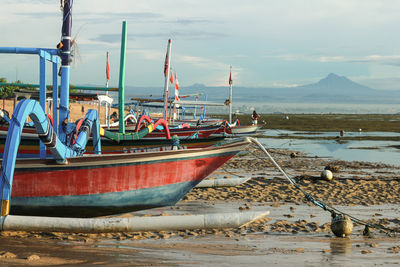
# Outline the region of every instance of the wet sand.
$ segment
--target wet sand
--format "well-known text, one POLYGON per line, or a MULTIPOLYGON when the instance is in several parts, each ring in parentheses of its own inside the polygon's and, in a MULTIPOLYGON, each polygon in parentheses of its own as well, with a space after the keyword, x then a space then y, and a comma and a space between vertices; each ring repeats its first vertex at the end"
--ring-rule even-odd
MULTIPOLYGON (((243 211, 241 210, 271 211, 269 216, 245 227, 234 229, 189 230, 131 233, 86 234, 28 232, 0 232, 0 265, 10 266, 33 265, 101 265, 116 266, 153 265, 180 266, 195 265, 204 266, 215 265, 222 266, 255 264, 260 265, 300 265, 315 266, 328 265, 339 266, 400 265, 400 235, 389 237, 379 230, 372 229, 372 237, 363 237, 362 232, 364 227, 356 224, 350 238, 336 238, 330 230, 330 213, 309 203, 302 194, 291 185, 259 151, 252 149, 251 153, 237 156, 212 175, 210 179, 221 178, 252 177, 247 183, 235 187, 217 188, 196 188, 175 206, 160 208, 121 215, 122 216, 154 216, 243 211)), ((292 151, 282 150, 270 151, 277 162, 303 189, 317 198, 333 206, 358 218, 389 227, 398 228, 400 220, 399 192, 400 167, 374 163, 336 161, 329 159, 317 158, 298 153, 293 157, 292 151), (334 171, 334 181, 326 181, 319 178, 321 172, 327 165, 334 171)))

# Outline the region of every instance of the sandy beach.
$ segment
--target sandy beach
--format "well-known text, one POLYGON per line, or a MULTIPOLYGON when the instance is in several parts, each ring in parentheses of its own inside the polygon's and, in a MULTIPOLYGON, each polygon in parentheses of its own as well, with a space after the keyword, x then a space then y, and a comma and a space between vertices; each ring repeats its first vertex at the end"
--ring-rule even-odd
MULTIPOLYGON (((217 265, 222 266, 234 265, 245 266, 249 264, 266 265, 278 264, 282 266, 298 265, 307 266, 336 265, 343 266, 398 265, 400 261, 400 239, 398 235, 389 236, 379 229, 372 229, 372 235, 368 237, 363 236, 364 226, 356 224, 350 238, 336 238, 330 230, 330 213, 308 202, 302 193, 295 189, 259 150, 252 148, 249 152, 235 157, 208 179, 242 177, 252 177, 247 183, 234 187, 210 188, 195 188, 175 206, 124 214, 119 216, 158 216, 226 212, 239 212, 245 210, 270 211, 270 215, 251 224, 237 229, 209 230, 190 229, 178 231, 90 234, 27 232, 14 232, 8 231, 0 233, 0 264, 7 266, 36 265, 97 265, 120 266, 152 265, 159 266, 217 265)), ((278 163, 304 190, 320 200, 360 219, 398 230, 400 219, 399 192, 400 167, 373 163, 340 161, 309 156, 298 152, 293 158, 293 151, 285 150, 270 150, 271 154, 278 163), (334 179, 330 181, 320 179, 320 173, 327 165, 334 171, 334 179)))

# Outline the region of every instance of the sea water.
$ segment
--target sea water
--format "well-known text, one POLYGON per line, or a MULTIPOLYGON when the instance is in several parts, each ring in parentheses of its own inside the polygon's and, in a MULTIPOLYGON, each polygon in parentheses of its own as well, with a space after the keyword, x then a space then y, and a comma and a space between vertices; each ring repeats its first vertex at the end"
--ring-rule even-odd
POLYGON ((251 109, 256 109, 258 113, 296 113, 298 114, 303 113, 307 114, 316 113, 320 113, 327 114, 331 113, 348 114, 395 114, 400 112, 400 106, 397 104, 375 104, 367 103, 369 104, 346 103, 298 103, 258 102, 241 102, 237 103, 233 102, 233 110, 238 110, 245 113, 251 112, 251 109))
MULTIPOLYGON (((365 140, 361 141, 355 140, 329 140, 291 139, 290 136, 299 136, 303 135, 308 137, 317 136, 327 137, 332 136, 337 136, 340 134, 333 132, 322 132, 318 133, 306 132, 302 132, 275 130, 268 130, 263 134, 271 136, 287 136, 283 139, 269 138, 259 138, 260 142, 266 146, 266 148, 287 149, 304 152, 311 156, 326 157, 331 157, 338 160, 355 161, 363 161, 388 164, 393 165, 400 166, 400 149, 395 147, 400 147, 400 141, 375 141, 365 140)), ((374 132, 366 133, 350 132, 346 132, 346 136, 399 136, 400 133, 374 132)))

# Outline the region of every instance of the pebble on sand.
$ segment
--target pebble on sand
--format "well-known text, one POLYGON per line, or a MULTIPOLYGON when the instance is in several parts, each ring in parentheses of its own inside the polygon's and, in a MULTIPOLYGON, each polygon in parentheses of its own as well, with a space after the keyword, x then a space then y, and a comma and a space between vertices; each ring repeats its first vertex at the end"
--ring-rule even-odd
POLYGON ((33 254, 27 257, 28 262, 29 261, 33 261, 41 259, 39 258, 41 257, 35 254, 33 254))
POLYGON ((10 259, 12 258, 16 258, 17 256, 13 253, 5 251, 1 251, 3 252, 0 252, 0 258, 10 259))

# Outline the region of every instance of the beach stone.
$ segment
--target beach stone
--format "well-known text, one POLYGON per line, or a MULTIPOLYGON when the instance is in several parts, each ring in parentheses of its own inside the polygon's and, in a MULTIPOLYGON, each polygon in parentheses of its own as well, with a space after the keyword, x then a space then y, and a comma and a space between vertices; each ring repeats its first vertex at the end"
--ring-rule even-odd
POLYGON ((389 250, 393 253, 398 253, 400 250, 400 246, 397 246, 393 247, 387 249, 389 250))
POLYGON ((362 255, 363 254, 368 254, 373 252, 370 250, 361 250, 362 255))
POLYGON ((303 248, 297 248, 295 251, 299 253, 305 252, 305 249, 303 248))
POLYGON ((372 243, 368 245, 373 248, 377 248, 379 246, 375 243, 372 243))
POLYGON ((331 172, 335 172, 335 173, 339 172, 340 168, 340 166, 336 165, 332 165, 330 164, 324 167, 326 168, 323 169, 327 170, 330 170, 331 172))
POLYGON ((40 256, 36 255, 37 254, 33 254, 27 257, 28 262, 29 261, 35 261, 40 259, 40 256))
POLYGON ((14 253, 8 252, 3 252, 5 251, 1 252, 0 253, 0 258, 11 259, 11 258, 15 258, 17 257, 14 253))

